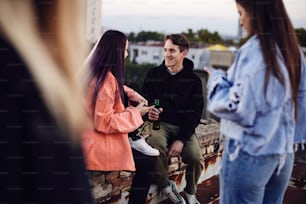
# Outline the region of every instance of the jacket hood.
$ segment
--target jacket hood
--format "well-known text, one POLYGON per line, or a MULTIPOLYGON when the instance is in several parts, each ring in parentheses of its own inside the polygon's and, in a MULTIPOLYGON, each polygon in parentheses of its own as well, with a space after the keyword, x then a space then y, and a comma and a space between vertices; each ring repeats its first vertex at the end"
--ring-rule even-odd
MULTIPOLYGON (((194 69, 194 65, 193 61, 192 61, 188 58, 184 58, 183 62, 183 66, 185 70, 187 67, 187 70, 193 70, 194 69)), ((162 61, 162 66, 165 66, 165 60, 162 61)))

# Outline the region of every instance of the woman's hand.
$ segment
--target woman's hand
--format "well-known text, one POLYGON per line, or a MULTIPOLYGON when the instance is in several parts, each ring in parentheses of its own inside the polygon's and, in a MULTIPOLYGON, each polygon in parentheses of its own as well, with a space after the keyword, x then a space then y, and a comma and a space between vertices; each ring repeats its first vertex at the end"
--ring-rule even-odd
POLYGON ((139 105, 140 103, 144 103, 145 106, 148 106, 148 101, 143 97, 138 100, 139 105))
POLYGON ((214 68, 209 67, 205 67, 202 69, 208 73, 209 76, 214 70, 214 68))
POLYGON ((149 112, 150 109, 154 108, 154 105, 150 106, 145 105, 147 104, 147 101, 143 101, 139 103, 135 108, 139 110, 139 111, 142 116, 149 112))

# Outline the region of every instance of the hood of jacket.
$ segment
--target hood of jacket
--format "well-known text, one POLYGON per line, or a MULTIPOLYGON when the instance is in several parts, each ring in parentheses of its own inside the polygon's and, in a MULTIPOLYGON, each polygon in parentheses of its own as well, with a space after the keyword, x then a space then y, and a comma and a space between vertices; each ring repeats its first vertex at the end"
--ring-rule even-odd
MULTIPOLYGON (((193 61, 192 61, 188 58, 184 58, 183 63, 184 71, 193 71, 194 67, 194 65, 193 61)), ((161 66, 166 67, 165 64, 165 60, 163 60, 161 66)))

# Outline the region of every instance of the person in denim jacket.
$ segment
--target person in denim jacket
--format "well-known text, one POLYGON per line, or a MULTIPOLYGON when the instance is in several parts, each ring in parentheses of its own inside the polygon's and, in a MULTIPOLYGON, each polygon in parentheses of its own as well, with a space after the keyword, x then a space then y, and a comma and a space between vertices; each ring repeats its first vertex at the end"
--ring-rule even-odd
POLYGON ((278 0, 273 0, 266 2, 259 1, 235 0, 240 18, 240 23, 250 36, 247 42, 238 50, 235 61, 227 72, 210 68, 204 68, 210 75, 207 86, 208 90, 208 110, 221 119, 221 132, 226 138, 225 146, 222 159, 220 177, 220 204, 234 203, 274 203, 281 204, 292 172, 294 157, 294 151, 298 144, 305 145, 306 133, 305 123, 306 119, 306 65, 294 30, 282 1, 278 0))

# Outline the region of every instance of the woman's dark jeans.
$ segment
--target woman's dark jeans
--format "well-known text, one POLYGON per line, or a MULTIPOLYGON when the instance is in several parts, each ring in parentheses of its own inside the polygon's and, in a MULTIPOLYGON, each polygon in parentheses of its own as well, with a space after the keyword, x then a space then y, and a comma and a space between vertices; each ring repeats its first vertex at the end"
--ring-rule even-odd
POLYGON ((132 185, 130 191, 129 200, 128 204, 145 204, 146 202, 147 196, 152 180, 153 177, 152 170, 154 170, 155 161, 155 157, 149 156, 147 156, 138 151, 133 149, 133 154, 136 168, 136 172, 133 178, 132 185))

